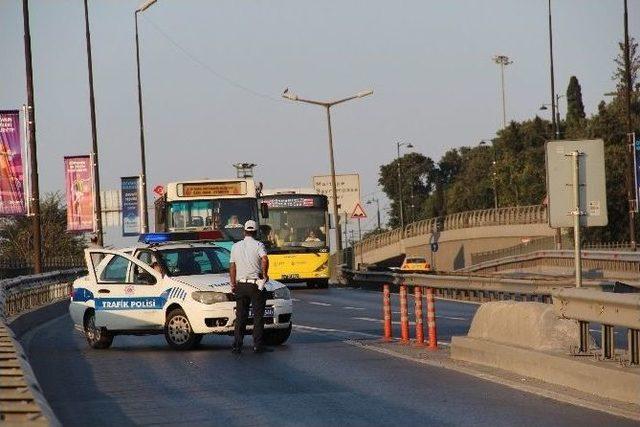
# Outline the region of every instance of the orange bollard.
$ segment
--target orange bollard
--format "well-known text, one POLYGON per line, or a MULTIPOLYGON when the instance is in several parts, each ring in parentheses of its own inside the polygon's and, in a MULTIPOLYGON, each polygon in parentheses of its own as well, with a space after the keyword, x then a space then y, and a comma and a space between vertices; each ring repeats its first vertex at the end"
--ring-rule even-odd
POLYGON ((427 312, 428 339, 428 348, 433 350, 437 350, 437 340, 436 319, 435 306, 433 292, 433 288, 428 287, 426 290, 427 312))
POLYGON ((414 289, 415 313, 415 335, 416 339, 414 344, 417 346, 424 346, 423 316, 422 295, 422 288, 419 286, 415 286, 414 289))
POLYGON ((392 341, 392 318, 390 296, 390 286, 387 284, 383 284, 383 306, 384 332, 383 341, 392 341))
POLYGON ((399 292, 400 300, 400 307, 401 329, 401 343, 405 344, 409 344, 409 323, 407 293, 407 285, 403 284, 400 287, 400 294, 399 292))

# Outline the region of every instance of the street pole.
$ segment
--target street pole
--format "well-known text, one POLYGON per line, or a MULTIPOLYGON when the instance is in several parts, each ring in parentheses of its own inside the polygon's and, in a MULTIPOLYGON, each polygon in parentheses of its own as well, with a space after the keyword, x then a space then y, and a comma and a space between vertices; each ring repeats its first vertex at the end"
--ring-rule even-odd
POLYGON ((580 288, 582 285, 581 245, 580 228, 580 218, 583 214, 580 208, 580 194, 579 167, 580 157, 584 154, 578 151, 575 151, 566 155, 572 157, 572 182, 573 192, 574 210, 572 214, 574 217, 574 261, 575 269, 576 287, 580 288))
MULTIPOLYGON (((326 111, 328 131, 330 162, 330 167, 332 190, 333 210, 333 214, 336 222, 335 226, 336 242, 336 247, 338 251, 343 249, 341 238, 341 229, 340 218, 338 212, 337 189, 336 181, 335 164, 333 144, 332 133, 331 118, 330 111, 331 105, 326 105, 326 111)), ((345 215, 345 231, 346 229, 346 213, 345 215)))
MULTIPOLYGON (((329 141, 329 149, 332 187, 333 215, 335 223, 336 249, 339 251, 343 249, 343 245, 341 232, 340 217, 338 211, 336 177, 332 133, 330 108, 335 105, 343 103, 351 100, 368 96, 374 93, 372 90, 364 91, 360 92, 355 95, 333 101, 327 102, 320 101, 301 98, 290 92, 288 88, 283 93, 281 97, 294 101, 317 105, 324 107, 326 111, 329 141)), ((346 216, 345 218, 345 230, 346 228, 346 216)), ((347 240, 345 236, 345 241, 347 240)))
POLYGON ((379 201, 380 200, 376 199, 377 207, 377 223, 378 231, 382 230, 381 229, 381 221, 380 208, 379 201))
POLYGON ((397 175, 398 183, 399 205, 399 209, 400 229, 404 231, 404 223, 403 202, 402 189, 401 170, 400 149, 401 143, 397 141, 397 175))
POLYGON ((28 0, 23 0, 23 14, 24 36, 25 59, 27 91, 27 116, 25 119, 29 126, 29 143, 31 202, 32 227, 33 239, 33 257, 34 271, 37 275, 42 272, 41 224, 39 196, 39 185, 36 138, 36 126, 34 96, 31 44, 28 0))
POLYGON ((637 201, 634 192, 634 169, 633 165, 634 147, 634 141, 632 140, 633 130, 631 111, 631 75, 630 52, 628 22, 628 13, 627 0, 624 0, 624 45, 625 67, 625 87, 626 121, 629 142, 627 176, 625 181, 628 199, 629 215, 629 234, 631 250, 635 252, 636 248, 635 211, 637 201))
POLYGON ((552 115, 552 124, 554 128, 557 139, 559 139, 559 120, 556 119, 556 108, 554 102, 554 98, 556 97, 555 90, 554 73, 553 50, 552 24, 551 5, 551 0, 548 0, 548 20, 549 42, 550 68, 551 93, 552 115))
POLYGON ((148 206, 147 199, 146 156, 145 149, 144 126, 143 114, 142 97, 139 45, 138 22, 138 14, 141 10, 139 9, 134 12, 135 24, 135 35, 136 53, 137 75, 138 102, 139 116, 140 147, 141 161, 141 191, 142 195, 141 200, 141 208, 142 212, 141 219, 141 233, 148 233, 148 206))
POLYGON ((97 245, 103 246, 103 234, 100 184, 97 134, 96 117, 93 80, 91 44, 88 7, 88 0, 84 0, 85 24, 86 43, 88 67, 89 85, 89 94, 92 140, 92 161, 94 192, 94 221, 96 228, 97 245))
POLYGON ((504 67, 513 63, 508 56, 502 55, 496 55, 493 59, 496 64, 500 65, 501 75, 502 100, 503 124, 503 128, 506 128, 507 124, 506 117, 506 98, 505 93, 504 72, 504 67))

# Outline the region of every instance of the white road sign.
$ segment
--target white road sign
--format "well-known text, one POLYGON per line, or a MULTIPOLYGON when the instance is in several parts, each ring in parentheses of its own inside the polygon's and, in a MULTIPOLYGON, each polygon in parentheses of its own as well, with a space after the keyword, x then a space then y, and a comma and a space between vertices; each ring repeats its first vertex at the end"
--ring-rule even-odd
MULTIPOLYGON (((340 174, 336 176, 336 185, 338 204, 338 211, 341 215, 345 213, 351 214, 360 200, 360 183, 358 174, 340 174)), ((329 212, 333 214, 333 197, 332 190, 331 175, 313 176, 313 188, 319 193, 327 196, 329 200, 329 212)))

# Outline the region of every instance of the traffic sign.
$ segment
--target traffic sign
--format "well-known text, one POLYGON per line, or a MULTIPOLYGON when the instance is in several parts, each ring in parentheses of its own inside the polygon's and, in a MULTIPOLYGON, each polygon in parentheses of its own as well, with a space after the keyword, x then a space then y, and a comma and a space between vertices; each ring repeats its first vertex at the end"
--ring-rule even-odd
POLYGON ((355 207, 351 215, 351 218, 362 219, 367 218, 367 216, 365 212, 361 206, 359 202, 357 203, 356 203, 355 207))
POLYGON ((159 197, 162 197, 164 194, 164 188, 162 185, 158 185, 154 188, 153 192, 159 197))

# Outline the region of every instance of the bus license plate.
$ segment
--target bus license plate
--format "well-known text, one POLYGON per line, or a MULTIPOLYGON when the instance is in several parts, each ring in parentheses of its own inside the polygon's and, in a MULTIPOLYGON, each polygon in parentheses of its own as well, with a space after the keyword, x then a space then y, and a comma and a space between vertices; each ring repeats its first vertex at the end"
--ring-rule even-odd
MULTIPOLYGON (((274 308, 272 307, 265 307, 264 317, 274 317, 274 308)), ((253 310, 254 309, 250 308, 249 313, 249 317, 253 317, 253 310)))
POLYGON ((282 275, 282 279, 299 279, 300 277, 300 275, 298 274, 290 274, 288 275, 282 275))

